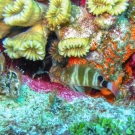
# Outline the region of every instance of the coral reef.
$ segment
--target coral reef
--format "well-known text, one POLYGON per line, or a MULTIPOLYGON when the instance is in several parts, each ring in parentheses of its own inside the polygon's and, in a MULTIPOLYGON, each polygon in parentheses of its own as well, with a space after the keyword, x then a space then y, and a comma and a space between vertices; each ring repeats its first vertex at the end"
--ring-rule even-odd
POLYGON ((5 7, 3 12, 5 13, 2 14, 4 18, 4 22, 9 25, 14 26, 31 26, 33 25, 42 19, 43 14, 46 10, 46 6, 39 4, 33 0, 27 0, 27 2, 24 0, 17 0, 12 4, 10 4, 6 6, 5 7))
POLYGON ((111 15, 118 15, 125 11, 128 5, 127 1, 128 3, 128 0, 113 0, 114 3, 113 4, 111 10, 106 11, 111 15))
POLYGON ((70 0, 51 0, 50 3, 48 10, 45 17, 46 17, 47 20, 50 28, 51 30, 55 30, 56 27, 68 22, 69 22, 71 16, 72 8, 70 0))
POLYGON ((97 16, 102 14, 105 13, 109 13, 111 15, 118 15, 125 11, 128 5, 127 2, 127 0, 111 0, 113 1, 107 0, 88 0, 88 7, 90 10, 89 12, 97 16))
POLYGON ((78 38, 72 39, 74 38, 69 38, 62 41, 60 41, 58 45, 59 53, 61 55, 65 57, 67 56, 69 57, 73 56, 77 57, 81 57, 87 54, 87 52, 89 52, 90 45, 89 44, 89 39, 85 38, 78 38))
POLYGON ((0 57, 0 63, 1 61, 0 68, 0 95, 5 95, 5 96, 10 98, 14 98, 14 99, 19 97, 20 96, 21 82, 21 75, 19 71, 15 70, 11 67, 10 67, 6 73, 4 73, 5 71, 5 67, 6 61, 4 56, 1 52, 0 57))
MULTIPOLYGON (((73 82, 77 82, 71 88, 74 89, 73 87, 90 95, 92 88, 97 89, 97 85, 86 85, 86 83, 77 83, 78 77, 73 78, 74 74, 72 70, 78 73, 75 67, 86 67, 81 69, 87 70, 91 69, 95 73, 99 73, 103 77, 106 82, 110 82, 113 86, 117 86, 120 90, 116 90, 116 87, 111 88, 110 86, 108 87, 104 84, 105 88, 102 87, 98 88, 101 91, 97 94, 107 96, 111 98, 117 95, 116 91, 120 91, 119 96, 128 94, 128 91, 125 85, 131 79, 132 75, 131 68, 129 68, 129 63, 125 63, 135 51, 135 37, 134 32, 135 26, 133 21, 130 16, 130 11, 133 9, 134 5, 133 1, 121 0, 96 0, 78 1, 74 6, 75 1, 65 0, 67 1, 61 0, 56 1, 50 0, 50 4, 45 4, 48 2, 40 1, 29 0, 26 2, 23 0, 16 0, 14 1, 7 1, 8 5, 4 5, 1 9, 2 18, 1 23, 3 27, 1 29, 1 36, 4 48, 4 52, 12 59, 18 59, 23 57, 26 59, 33 61, 37 61, 39 60, 43 62, 43 68, 39 67, 39 71, 33 74, 33 78, 38 75, 44 74, 45 73, 49 75, 52 82, 56 82, 66 86, 70 87, 73 82), (22 28, 26 27, 26 29, 16 34, 14 34, 21 26, 22 28), (48 67, 48 71, 43 71, 48 62, 50 63, 51 67, 48 67), (50 40, 49 38, 52 33, 55 33, 55 38, 50 40), (65 82, 62 78, 64 72, 65 72, 64 77, 68 78, 65 82), (72 72, 67 73, 64 71, 71 71, 72 72), (125 13, 127 8, 128 13, 129 14, 125 13)), ((89 77, 87 77, 87 74, 82 74, 82 78, 86 78, 85 82, 89 81, 89 77)), ((92 78, 89 83, 98 82, 97 79, 92 78)), ((82 70, 78 72, 83 72, 82 70)))
POLYGON ((134 134, 135 130, 135 113, 134 115, 135 107, 135 33, 134 10, 135 4, 133 0, 57 0, 6 0, 4 1, 0 0, 0 87, 0 135, 13 134, 21 135, 25 134, 34 135, 60 135, 101 134, 109 135, 114 134, 134 134))
POLYGON ((13 0, 3 0, 5 1, 1 0, 0 1, 0 19, 4 18, 3 17, 3 11, 5 7, 9 4, 13 4, 13 0))
POLYGON ((89 12, 94 14, 95 15, 99 15, 111 10, 113 4, 114 4, 113 0, 112 1, 108 0, 88 0, 88 8, 91 10, 89 12))
POLYGON ((131 0, 128 7, 127 14, 128 18, 132 20, 134 23, 135 21, 135 9, 134 11, 135 7, 135 1, 133 0, 131 0))
POLYGON ((55 61, 60 62, 64 61, 63 60, 63 57, 59 54, 58 47, 58 41, 57 40, 53 41, 53 42, 50 49, 49 53, 55 61))
POLYGON ((24 58, 32 60, 34 61, 39 60, 43 60, 45 56, 45 48, 47 40, 47 37, 44 37, 44 34, 45 32, 47 36, 48 30, 44 31, 40 21, 39 23, 35 24, 32 28, 28 29, 27 31, 17 35, 11 38, 6 38, 3 42, 5 48, 6 48, 5 52, 9 55, 10 58, 14 59, 22 57, 26 57, 24 58), (23 42, 20 40, 22 37, 23 42))

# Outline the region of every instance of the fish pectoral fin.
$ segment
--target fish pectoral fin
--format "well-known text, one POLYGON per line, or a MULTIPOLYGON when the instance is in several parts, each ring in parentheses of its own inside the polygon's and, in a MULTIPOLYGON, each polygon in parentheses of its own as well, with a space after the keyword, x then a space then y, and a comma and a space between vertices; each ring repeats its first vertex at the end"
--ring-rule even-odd
POLYGON ((85 87, 81 86, 75 86, 73 87, 77 90, 76 91, 85 93, 85 87))
POLYGON ((85 92, 85 88, 82 86, 78 86, 70 85, 69 87, 73 90, 76 91, 85 93, 83 92, 85 92))

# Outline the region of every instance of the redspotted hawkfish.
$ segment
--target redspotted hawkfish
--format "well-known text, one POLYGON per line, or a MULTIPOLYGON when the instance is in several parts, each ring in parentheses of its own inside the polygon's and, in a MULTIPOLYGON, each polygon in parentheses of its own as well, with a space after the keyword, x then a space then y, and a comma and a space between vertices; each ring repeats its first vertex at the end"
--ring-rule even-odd
POLYGON ((119 92, 119 89, 117 85, 112 82, 109 82, 103 79, 105 78, 96 70, 90 67, 83 65, 73 65, 73 66, 66 68, 57 68, 55 67, 50 74, 50 79, 52 76, 52 81, 57 80, 57 82, 68 85, 71 89, 79 91, 83 91, 81 90, 85 87, 89 87, 100 90, 104 87, 108 89, 116 96, 118 96, 119 92), (59 75, 59 80, 58 78, 59 75))

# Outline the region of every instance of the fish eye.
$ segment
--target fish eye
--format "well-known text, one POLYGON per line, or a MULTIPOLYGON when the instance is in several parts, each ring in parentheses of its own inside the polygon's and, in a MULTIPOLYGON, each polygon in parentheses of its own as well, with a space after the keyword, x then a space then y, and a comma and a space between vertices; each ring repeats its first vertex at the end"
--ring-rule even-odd
POLYGON ((102 82, 104 78, 100 75, 99 77, 98 75, 98 79, 101 83, 102 82))

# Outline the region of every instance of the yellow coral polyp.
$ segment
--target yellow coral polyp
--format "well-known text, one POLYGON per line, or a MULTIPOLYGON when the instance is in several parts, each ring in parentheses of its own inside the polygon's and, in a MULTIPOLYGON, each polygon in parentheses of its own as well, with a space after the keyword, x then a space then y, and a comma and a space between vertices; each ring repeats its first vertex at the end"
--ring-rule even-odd
POLYGON ((8 54, 8 56, 12 59, 16 59, 21 57, 19 51, 18 52, 21 42, 22 41, 17 40, 21 38, 21 36, 16 36, 12 38, 7 38, 3 41, 4 47, 5 48, 7 49, 4 51, 4 52, 8 54))
MULTIPOLYGON (((31 26, 38 22, 37 21, 41 20, 43 11, 43 8, 41 8, 41 3, 40 5, 36 2, 33 0, 17 0, 12 4, 7 5, 4 9, 3 18, 4 16, 4 22, 9 25, 14 26, 31 26)), ((44 7, 44 11, 46 9, 45 5, 44 7)))
MULTIPOLYGON (((12 38, 6 38, 3 42, 5 48, 6 48, 5 52, 9 55, 10 58, 14 59, 22 57, 26 57, 24 58, 35 61, 38 60, 43 60, 45 56, 45 49, 47 41, 47 37, 44 37, 44 32, 41 23, 39 23, 37 24, 25 32, 22 33, 12 38)), ((47 33, 46 34, 47 36, 47 33)))
POLYGON ((107 13, 109 13, 111 15, 118 15, 125 11, 127 6, 128 6, 127 0, 88 0, 88 7, 90 11, 89 12, 97 16, 98 15, 100 15, 106 12, 107 13))
POLYGON ((13 3, 14 0, 0 0, 0 19, 2 19, 3 18, 2 13, 3 15, 3 11, 6 5, 7 6, 9 4, 13 3))
POLYGON ((87 38, 69 38, 71 39, 66 39, 59 42, 58 46, 59 52, 59 54, 65 57, 67 56, 70 57, 72 56, 77 57, 81 57, 85 55, 86 55, 87 51, 88 53, 90 48, 89 39, 87 38))
POLYGON ((28 41, 27 41, 21 44, 21 46, 19 50, 21 51, 23 57, 25 57, 27 59, 35 61, 38 60, 43 60, 45 56, 45 45, 43 43, 36 40, 32 41, 32 40, 28 41))
POLYGON ((108 11, 109 14, 114 15, 118 15, 125 11, 128 5, 127 0, 113 0, 114 2, 114 6, 113 4, 111 10, 108 11))
POLYGON ((110 6, 114 4, 113 1, 114 0, 88 0, 87 5, 88 3, 89 12, 94 14, 95 15, 99 15, 105 13, 107 11, 111 10, 112 6, 110 6))
POLYGON ((46 14, 46 18, 50 27, 53 29, 57 28, 56 27, 61 25, 70 21, 71 14, 72 10, 72 6, 70 0, 51 0, 50 3, 49 8, 46 14))

